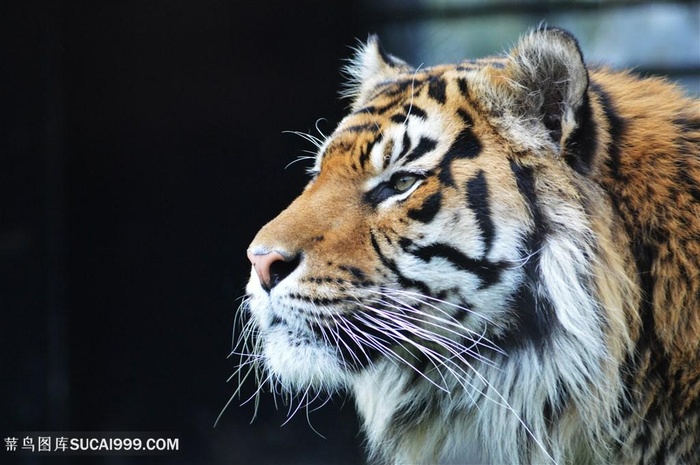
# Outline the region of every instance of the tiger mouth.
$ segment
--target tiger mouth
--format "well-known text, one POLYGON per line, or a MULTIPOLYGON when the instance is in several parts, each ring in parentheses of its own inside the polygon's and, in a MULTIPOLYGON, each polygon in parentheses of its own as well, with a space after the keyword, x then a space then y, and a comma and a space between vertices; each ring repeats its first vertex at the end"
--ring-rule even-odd
POLYGON ((463 303, 455 303, 446 295, 439 298, 412 291, 399 290, 384 287, 346 295, 342 298, 333 299, 336 305, 329 306, 313 305, 309 301, 290 304, 287 293, 283 294, 280 289, 263 305, 250 307, 257 315, 257 325, 261 339, 258 349, 263 357, 269 375, 289 388, 305 392, 309 388, 332 391, 346 387, 374 368, 396 366, 403 370, 414 383, 422 380, 446 392, 451 388, 447 380, 449 374, 455 376, 458 383, 471 384, 475 366, 495 366, 497 359, 506 353, 491 337, 481 317, 463 303))
MULTIPOLYGON (((282 340, 291 350, 298 349, 306 349, 317 350, 331 354, 346 371, 354 372, 370 364, 377 359, 379 354, 358 339, 354 331, 348 329, 348 325, 352 325, 353 329, 358 330, 357 323, 347 323, 353 321, 353 312, 359 312, 362 307, 358 306, 352 309, 344 308, 342 312, 337 308, 335 312, 329 309, 324 313, 317 313, 309 314, 303 309, 276 309, 272 311, 265 332, 269 340, 273 339, 278 343, 282 340), (292 312, 293 316, 280 315, 281 310, 285 313, 292 312)), ((366 333, 370 333, 369 329, 363 328, 366 333)))

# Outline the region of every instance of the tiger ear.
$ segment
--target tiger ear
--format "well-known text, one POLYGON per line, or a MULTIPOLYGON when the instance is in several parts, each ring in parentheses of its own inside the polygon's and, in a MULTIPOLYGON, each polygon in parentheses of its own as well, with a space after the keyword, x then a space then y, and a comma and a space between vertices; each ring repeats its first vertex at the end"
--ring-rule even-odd
POLYGON ((370 96, 372 89, 378 84, 396 77, 400 74, 413 69, 403 61, 385 52, 382 48, 377 35, 370 35, 367 42, 358 47, 355 55, 343 69, 344 74, 348 76, 348 81, 341 95, 352 100, 351 108, 353 112, 363 106, 370 96))
POLYGON ((587 107, 588 72, 585 66, 582 53, 575 38, 569 33, 560 29, 539 29, 522 38, 509 55, 503 73, 508 91, 498 97, 507 99, 501 104, 503 111, 514 111, 520 121, 533 122, 549 136, 559 150, 564 150, 568 141, 577 129, 585 123, 582 108, 587 107))

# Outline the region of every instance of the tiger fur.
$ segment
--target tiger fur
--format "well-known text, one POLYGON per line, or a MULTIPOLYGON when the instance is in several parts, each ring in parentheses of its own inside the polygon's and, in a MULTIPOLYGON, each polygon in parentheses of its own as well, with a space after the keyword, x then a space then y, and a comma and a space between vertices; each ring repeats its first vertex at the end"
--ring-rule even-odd
POLYGON ((700 462, 700 103, 661 78, 639 78, 627 72, 587 68, 576 40, 564 30, 541 28, 524 36, 506 56, 417 69, 382 51, 376 38, 371 37, 348 67, 351 112, 320 146, 307 188, 287 209, 260 230, 247 251, 253 267, 242 312, 249 319, 243 334, 251 367, 277 388, 309 397, 311 392, 349 392, 361 416, 371 463, 418 464, 478 462, 499 464, 572 463, 679 464, 700 462))

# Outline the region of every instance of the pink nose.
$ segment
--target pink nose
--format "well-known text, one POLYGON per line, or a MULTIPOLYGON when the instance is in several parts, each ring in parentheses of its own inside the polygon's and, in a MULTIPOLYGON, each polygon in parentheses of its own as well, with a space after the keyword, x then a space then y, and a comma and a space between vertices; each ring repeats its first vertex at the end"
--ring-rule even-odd
POLYGON ((254 268, 262 287, 268 292, 288 276, 299 265, 299 259, 288 259, 278 252, 270 252, 262 254, 256 254, 248 249, 247 255, 254 268))

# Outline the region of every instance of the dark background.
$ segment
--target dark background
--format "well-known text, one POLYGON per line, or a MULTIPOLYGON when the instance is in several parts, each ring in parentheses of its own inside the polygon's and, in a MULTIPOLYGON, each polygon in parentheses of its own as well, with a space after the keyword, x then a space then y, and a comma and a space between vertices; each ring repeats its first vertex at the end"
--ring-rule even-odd
MULTIPOLYGON (((315 123, 329 133, 346 107, 338 98, 341 79, 338 69, 358 37, 367 37, 355 2, 189 1, 45 1, 0 1, 0 295, 2 357, 0 423, 3 438, 24 431, 161 431, 180 438, 180 452, 166 457, 150 457, 144 462, 183 463, 361 463, 357 422, 351 403, 342 408, 342 398, 309 416, 312 425, 328 439, 321 439, 308 425, 303 411, 284 427, 288 408, 275 409, 267 393, 252 426, 253 404, 237 405, 254 391, 252 384, 224 413, 216 429, 213 423, 235 388, 235 381, 227 382, 237 360, 226 358, 231 348, 234 315, 250 269, 244 251, 257 230, 302 191, 306 162, 284 167, 313 146, 284 130, 314 131, 315 123)), ((135 458, 111 456, 86 460, 103 463, 131 463, 135 458)), ((1 442, 0 462, 11 456, 1 442)), ((31 464, 38 457, 26 456, 21 459, 31 464)))
POLYGON ((168 0, 112 1, 0 0, 0 344, 0 432, 3 438, 29 432, 149 431, 181 440, 179 453, 141 458, 118 456, 45 458, 9 453, 0 441, 0 463, 197 464, 360 464, 365 462, 353 403, 339 397, 316 412, 298 412, 286 426, 287 408, 265 393, 253 424, 254 403, 238 406, 256 390, 252 383, 245 384, 214 429, 214 422, 236 387, 236 380, 227 381, 238 361, 229 355, 235 314, 250 269, 244 251, 257 230, 302 191, 308 161, 285 166, 314 146, 287 131, 330 133, 348 105, 337 97, 343 79, 338 71, 358 40, 379 31, 387 49, 418 65, 501 52, 523 32, 544 20, 573 30, 588 57, 678 79, 696 96, 700 90, 700 57, 697 53, 699 2, 515 2, 503 1, 452 3, 387 0, 300 1, 168 0))

